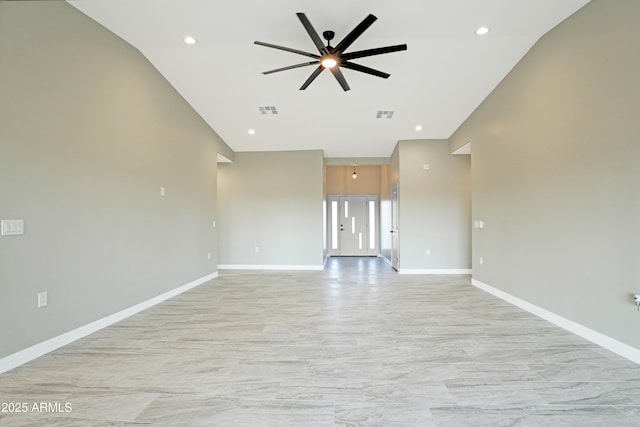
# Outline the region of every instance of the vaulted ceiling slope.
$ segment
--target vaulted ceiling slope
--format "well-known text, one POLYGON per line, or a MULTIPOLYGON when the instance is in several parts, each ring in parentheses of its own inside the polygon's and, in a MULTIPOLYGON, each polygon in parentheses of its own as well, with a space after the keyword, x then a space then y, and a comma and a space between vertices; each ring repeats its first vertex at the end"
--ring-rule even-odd
POLYGON ((378 0, 357 1, 325 0, 232 1, 212 0, 68 0, 72 5, 140 50, 235 152, 256 151, 322 149, 327 157, 389 157, 398 139, 447 139, 537 41, 544 34, 586 4, 589 0, 404 0, 393 2, 378 0), (336 44, 370 13, 378 18, 347 51, 353 51, 406 43, 409 50, 359 59, 358 63, 391 74, 387 80, 347 69, 342 71, 352 90, 344 92, 330 73, 324 72, 304 91, 298 90, 314 69, 306 67, 266 75, 261 72, 307 61, 303 56, 255 45, 256 40, 310 52, 317 50, 298 18, 296 12, 304 12, 319 35, 326 30, 334 30, 336 44), (484 25, 490 29, 487 35, 478 36, 475 31, 484 25), (197 42, 191 45, 184 42, 186 36, 192 36, 197 42), (379 111, 394 111, 390 119, 379 111), (277 115, 269 108, 261 111, 259 107, 276 107, 277 115))

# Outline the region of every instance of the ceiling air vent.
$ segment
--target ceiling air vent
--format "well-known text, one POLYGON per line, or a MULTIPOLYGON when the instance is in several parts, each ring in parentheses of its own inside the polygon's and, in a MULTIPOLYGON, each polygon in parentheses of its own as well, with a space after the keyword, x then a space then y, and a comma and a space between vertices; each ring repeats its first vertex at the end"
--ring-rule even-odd
POLYGON ((260 113, 263 115, 267 115, 269 114, 276 115, 278 114, 277 110, 275 106, 261 106, 260 108, 259 106, 260 113))
POLYGON ((390 110, 381 110, 377 112, 376 118, 378 119, 387 118, 385 119, 390 119, 393 117, 394 111, 390 110))

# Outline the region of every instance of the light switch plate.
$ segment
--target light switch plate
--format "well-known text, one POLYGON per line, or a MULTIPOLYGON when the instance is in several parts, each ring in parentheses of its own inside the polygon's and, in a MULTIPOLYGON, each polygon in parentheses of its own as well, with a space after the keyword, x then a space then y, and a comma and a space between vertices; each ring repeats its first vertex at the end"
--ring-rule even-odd
POLYGON ((4 236, 16 235, 20 235, 24 234, 24 221, 21 219, 17 220, 1 220, 0 229, 1 235, 4 236))
POLYGON ((37 295, 38 302, 37 307, 40 308, 44 307, 48 305, 48 293, 45 291, 41 292, 40 291, 37 295))

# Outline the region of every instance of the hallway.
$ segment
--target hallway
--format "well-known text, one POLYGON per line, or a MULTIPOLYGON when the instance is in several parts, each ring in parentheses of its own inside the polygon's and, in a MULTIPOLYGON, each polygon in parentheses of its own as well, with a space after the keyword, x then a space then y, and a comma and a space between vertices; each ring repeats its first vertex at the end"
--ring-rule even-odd
POLYGON ((640 415, 640 367, 471 286, 467 276, 399 276, 380 258, 329 258, 324 271, 275 272, 271 271, 220 271, 220 277, 155 307, 0 376, 0 402, 27 402, 29 413, 0 413, 1 426, 172 425, 197 426, 352 425, 421 426, 537 425, 636 426, 640 415), (40 402, 58 402, 63 410, 58 413, 32 413, 32 404, 40 402), (63 411, 67 402, 73 410, 63 411))

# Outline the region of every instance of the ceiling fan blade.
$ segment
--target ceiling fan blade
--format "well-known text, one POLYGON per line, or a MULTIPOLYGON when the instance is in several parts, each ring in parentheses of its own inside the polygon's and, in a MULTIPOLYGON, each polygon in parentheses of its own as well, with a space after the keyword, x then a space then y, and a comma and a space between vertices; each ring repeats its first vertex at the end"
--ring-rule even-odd
POLYGON ((269 74, 287 70, 303 67, 316 64, 319 62, 317 61, 313 61, 311 62, 303 63, 289 66, 271 70, 261 73, 265 75, 269 74))
POLYGON ((300 90, 305 90, 316 78, 324 69, 321 65, 316 68, 316 69, 300 88, 300 90))
POLYGON ((335 48, 335 50, 339 52, 343 52, 367 29, 377 20, 377 17, 371 14, 370 14, 359 24, 346 36, 341 40, 335 48))
POLYGON ((258 41, 254 41, 254 44, 281 50, 306 56, 317 59, 321 57, 318 55, 286 47, 272 44, 258 41))
POLYGON ((342 54, 341 58, 345 60, 355 59, 364 57, 377 55, 407 50, 407 44, 403 44, 401 45, 397 45, 378 48, 370 49, 359 51, 342 54))
POLYGON ((342 62, 340 66, 349 69, 362 72, 368 74, 387 79, 391 75, 368 67, 353 63, 344 61, 346 62, 342 62))
POLYGON ((321 54, 327 54, 328 52, 322 40, 308 19, 304 13, 296 13, 296 14, 307 32, 311 38, 317 48, 321 54))
POLYGON ((330 70, 345 92, 351 89, 346 81, 346 80, 339 67, 335 66, 337 67, 334 67, 330 68, 330 70))

